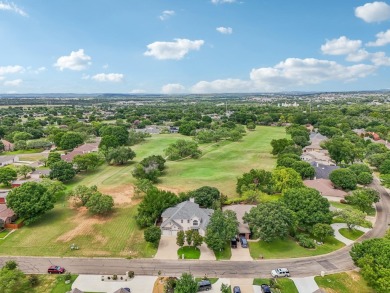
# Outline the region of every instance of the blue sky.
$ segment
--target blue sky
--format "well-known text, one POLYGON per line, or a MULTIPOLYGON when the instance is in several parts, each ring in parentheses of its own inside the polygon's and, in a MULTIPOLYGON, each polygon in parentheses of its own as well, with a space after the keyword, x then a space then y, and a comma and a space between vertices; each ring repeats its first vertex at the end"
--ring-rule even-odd
POLYGON ((192 93, 311 91, 338 91, 390 89, 390 2, 372 2, 353 0, 139 0, 26 0, 0 1, 0 93, 192 93))

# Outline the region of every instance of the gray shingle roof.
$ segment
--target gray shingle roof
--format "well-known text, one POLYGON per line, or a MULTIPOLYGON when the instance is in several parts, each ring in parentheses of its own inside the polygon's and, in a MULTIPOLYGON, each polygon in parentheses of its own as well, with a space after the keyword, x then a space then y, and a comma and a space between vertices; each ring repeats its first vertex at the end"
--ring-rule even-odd
POLYGON ((200 218, 200 227, 204 229, 206 228, 210 217, 214 211, 211 209, 206 209, 200 208, 198 204, 190 201, 185 201, 180 203, 174 207, 169 208, 165 210, 162 214, 162 218, 168 218, 161 225, 163 228, 168 222, 173 221, 177 224, 179 222, 174 220, 191 219, 195 217, 200 218))
POLYGON ((314 167, 315 171, 315 175, 317 179, 329 179, 329 176, 332 171, 339 168, 338 166, 331 166, 322 164, 315 162, 311 162, 311 165, 314 167))

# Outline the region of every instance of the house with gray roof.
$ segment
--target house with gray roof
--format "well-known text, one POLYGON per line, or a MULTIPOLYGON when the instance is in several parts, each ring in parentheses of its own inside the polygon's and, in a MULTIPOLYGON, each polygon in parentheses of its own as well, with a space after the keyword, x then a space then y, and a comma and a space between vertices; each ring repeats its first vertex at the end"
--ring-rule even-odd
POLYGON ((176 236, 178 231, 197 230, 201 236, 205 236, 206 228, 209 222, 209 220, 214 210, 201 208, 195 203, 193 199, 180 203, 174 207, 169 208, 164 211, 161 216, 162 218, 162 223, 160 227, 163 236, 176 236))
POLYGON ((322 164, 317 162, 311 162, 311 165, 314 167, 315 171, 315 179, 329 179, 329 177, 330 173, 334 170, 339 169, 339 167, 334 165, 333 166, 331 165, 322 164))

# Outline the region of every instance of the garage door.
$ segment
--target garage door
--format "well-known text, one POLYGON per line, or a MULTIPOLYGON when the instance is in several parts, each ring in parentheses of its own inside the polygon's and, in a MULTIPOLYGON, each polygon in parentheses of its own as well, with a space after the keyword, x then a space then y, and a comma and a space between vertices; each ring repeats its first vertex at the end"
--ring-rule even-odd
POLYGON ((171 236, 172 235, 171 230, 162 230, 162 235, 165 236, 171 236))

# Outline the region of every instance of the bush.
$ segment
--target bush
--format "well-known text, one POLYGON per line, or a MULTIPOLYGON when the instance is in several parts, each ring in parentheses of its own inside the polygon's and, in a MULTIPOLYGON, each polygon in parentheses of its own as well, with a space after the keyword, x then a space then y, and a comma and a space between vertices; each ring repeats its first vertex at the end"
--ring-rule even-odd
POLYGON ((133 272, 135 271, 128 271, 128 277, 130 278, 134 278, 135 273, 133 272))
POLYGON ((30 275, 29 278, 30 285, 33 287, 37 286, 39 282, 39 279, 37 275, 30 275))
POLYGON ((72 276, 71 277, 71 273, 69 272, 67 272, 64 277, 65 281, 70 281, 72 276))
POLYGON ((313 240, 307 237, 307 236, 303 234, 300 234, 296 235, 296 240, 298 241, 299 245, 305 248, 315 248, 315 244, 313 240))
POLYGON ((118 278, 118 277, 115 273, 112 277, 113 280, 117 280, 118 278))
POLYGON ((340 203, 344 204, 348 204, 348 202, 344 199, 340 199, 340 203))

